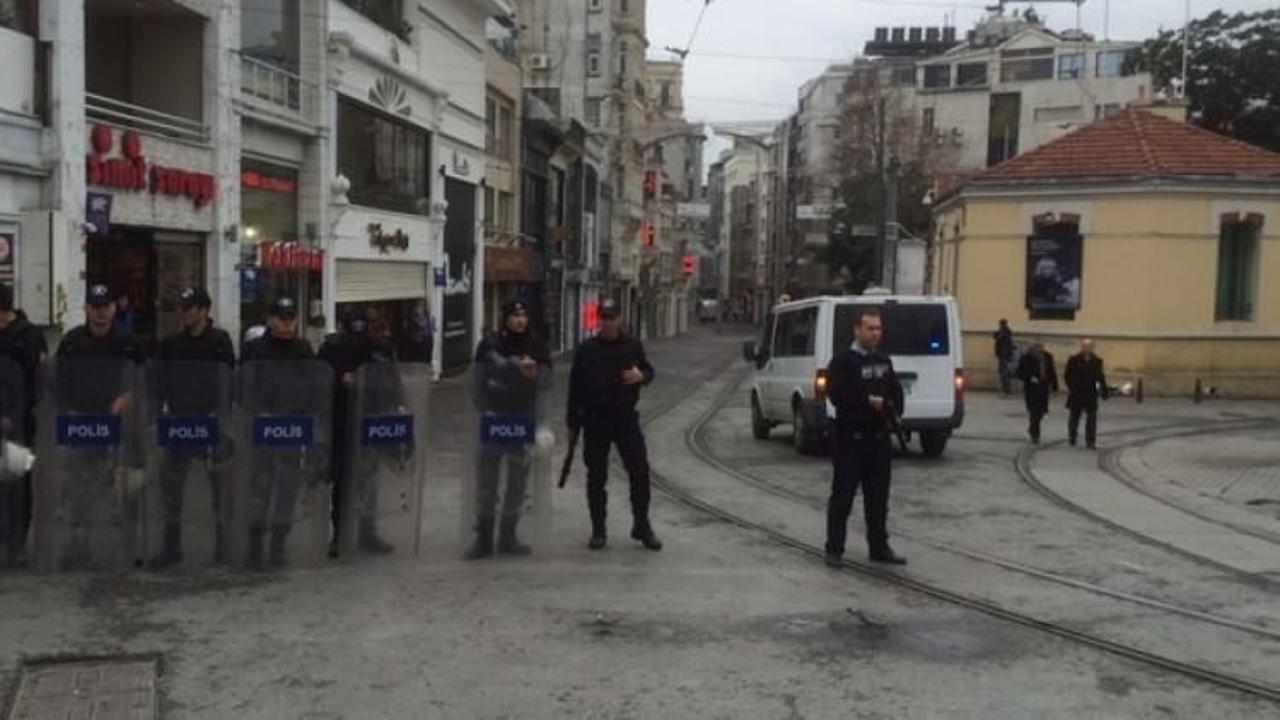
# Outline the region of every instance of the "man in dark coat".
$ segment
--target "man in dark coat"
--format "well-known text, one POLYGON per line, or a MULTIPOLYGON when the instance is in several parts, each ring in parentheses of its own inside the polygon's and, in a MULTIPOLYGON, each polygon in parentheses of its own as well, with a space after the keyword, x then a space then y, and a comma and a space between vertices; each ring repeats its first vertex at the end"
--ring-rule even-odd
POLYGON ((1015 349, 1013 335, 1006 319, 1000 319, 998 329, 993 335, 997 370, 1002 394, 1006 395, 1010 394, 1010 380, 1013 369, 1011 366, 1014 356, 1015 349))
MULTIPOLYGON (((42 331, 26 321, 15 305, 13 287, 0 285, 0 361, 3 365, 0 392, 6 396, 0 398, 0 426, 0 437, 30 448, 34 448, 35 432, 36 383, 39 365, 48 351, 42 331)), ((32 516, 32 488, 31 473, 26 473, 21 478, 0 479, 0 568, 23 566, 26 558, 25 547, 32 516)))
POLYGON ((1023 383, 1024 396, 1029 417, 1029 425, 1028 432, 1033 443, 1039 444, 1041 433, 1041 421, 1048 412, 1050 395, 1058 391, 1058 381, 1052 355, 1045 350, 1042 342, 1037 342, 1032 345, 1030 352, 1022 357, 1017 370, 1017 376, 1023 383))
POLYGON ((1102 359, 1094 353, 1094 340, 1087 338, 1081 341, 1081 351, 1069 358, 1064 374, 1064 379, 1068 390, 1067 407, 1069 411, 1068 429, 1070 445, 1074 446, 1077 442, 1080 417, 1082 413, 1086 416, 1085 436, 1087 447, 1092 449, 1096 446, 1098 398, 1106 400, 1109 396, 1102 359))

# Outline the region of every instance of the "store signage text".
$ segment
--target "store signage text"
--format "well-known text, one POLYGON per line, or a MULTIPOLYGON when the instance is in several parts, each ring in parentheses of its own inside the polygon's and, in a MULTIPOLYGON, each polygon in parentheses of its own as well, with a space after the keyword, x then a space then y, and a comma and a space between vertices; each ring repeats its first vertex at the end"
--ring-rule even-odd
POLYGON ((409 247, 409 235, 402 229, 397 229, 392 233, 384 232, 380 223, 370 223, 367 228, 371 246, 378 249, 381 254, 388 254, 392 248, 407 251, 409 247))
POLYGON ((188 171, 148 163, 142 152, 141 137, 136 131, 124 131, 121 135, 121 157, 105 157, 114 147, 113 130, 106 125, 95 125, 91 132, 91 151, 87 158, 87 183, 92 186, 141 191, 149 190, 153 195, 162 194, 175 197, 184 196, 192 200, 196 208, 206 207, 215 197, 215 183, 213 175, 188 171))
POLYGON ((243 171, 241 176, 242 187, 280 193, 293 193, 297 187, 294 179, 268 175, 255 171, 243 171))
POLYGON ((315 272, 323 271, 324 263, 324 252, 322 248, 302 245, 295 241, 262 241, 257 246, 257 264, 260 268, 268 270, 305 270, 315 272))

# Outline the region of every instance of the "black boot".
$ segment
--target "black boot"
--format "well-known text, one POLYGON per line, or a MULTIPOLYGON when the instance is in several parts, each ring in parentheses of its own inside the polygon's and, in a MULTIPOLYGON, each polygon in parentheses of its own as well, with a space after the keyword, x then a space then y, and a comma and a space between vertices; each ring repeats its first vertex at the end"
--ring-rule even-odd
POLYGON ((160 569, 179 564, 183 562, 183 555, 181 547, 182 529, 179 524, 166 524, 163 533, 163 542, 161 552, 154 562, 154 568, 160 569))
POLYGON ((494 520, 493 516, 483 516, 477 520, 477 535, 474 545, 464 554, 464 559, 473 560, 489 557, 493 554, 493 542, 494 520))
POLYGON ((271 537, 269 562, 273 567, 282 568, 287 566, 288 562, 285 549, 286 541, 292 525, 285 523, 273 525, 271 537))
POLYGON ((869 553, 869 559, 873 562, 892 565, 906 565, 907 562, 905 558, 896 554, 887 543, 872 547, 869 553))
POLYGON ((606 547, 607 541, 607 533, 605 520, 602 516, 598 518, 592 517, 592 533, 587 547, 592 550, 600 550, 606 547))
POLYGON ((645 548, 652 551, 659 551, 663 548, 663 544, 657 537, 647 520, 637 520, 633 525, 631 536, 634 539, 642 543, 645 548))
POLYGON ((359 547, 361 551, 373 554, 388 554, 394 552, 394 547, 378 536, 373 517, 361 519, 359 530, 359 547))
POLYGON ((265 532, 265 527, 261 525, 251 525, 249 532, 248 554, 246 560, 246 566, 251 569, 257 570, 263 568, 263 543, 265 532))
POLYGON ((527 555, 531 553, 531 548, 527 545, 520 543, 516 535, 517 517, 503 518, 500 528, 497 548, 499 553, 518 555, 527 555))

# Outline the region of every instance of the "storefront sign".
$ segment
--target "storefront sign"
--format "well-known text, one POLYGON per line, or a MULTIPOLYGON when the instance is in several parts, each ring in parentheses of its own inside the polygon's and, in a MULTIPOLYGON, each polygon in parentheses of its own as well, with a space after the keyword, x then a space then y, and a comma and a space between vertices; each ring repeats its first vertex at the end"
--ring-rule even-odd
POLYGON ((1047 311, 1068 311, 1079 310, 1081 303, 1082 256, 1082 238, 1075 229, 1074 225, 1043 226, 1036 234, 1027 238, 1026 270, 1027 306, 1030 310, 1047 311))
POLYGON ((293 193, 296 189, 296 179, 272 176, 255 170, 246 170, 241 173, 243 187, 271 192, 286 193, 293 193))
POLYGON ((486 246, 485 251, 485 277, 487 282, 504 283, 536 282, 534 255, 530 248, 522 247, 508 247, 486 246))
POLYGON ((264 270, 276 270, 321 272, 324 266, 324 251, 320 248, 301 245, 293 241, 265 241, 258 244, 257 266, 264 270))
POLYGON ((397 249, 403 251, 407 251, 409 247, 409 235, 402 229, 397 229, 392 233, 384 232, 380 223, 370 223, 367 228, 371 246, 377 249, 383 254, 389 254, 391 249, 397 249))
POLYGON ((213 175, 149 164, 142 154, 141 136, 136 131, 124 131, 121 135, 121 157, 105 157, 114 147, 113 131, 110 127, 98 124, 91 131, 91 151, 87 158, 87 183, 92 186, 138 191, 150 190, 152 194, 188 197, 198 209, 207 206, 215 196, 215 182, 213 175))
POLYGON ((112 196, 104 193, 88 192, 87 196, 86 209, 86 223, 93 225, 93 234, 101 236, 109 233, 112 207, 112 196))

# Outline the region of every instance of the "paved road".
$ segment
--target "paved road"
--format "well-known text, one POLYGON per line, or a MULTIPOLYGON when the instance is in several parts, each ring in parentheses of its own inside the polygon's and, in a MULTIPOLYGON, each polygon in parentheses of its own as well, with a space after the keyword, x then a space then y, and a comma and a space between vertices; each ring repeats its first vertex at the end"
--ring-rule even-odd
MULTIPOLYGON (((1265 717, 1277 714, 1273 706, 857 576, 830 572, 811 558, 658 496, 653 514, 668 549, 655 555, 626 540, 625 484, 614 481, 612 546, 600 554, 585 550, 588 526, 578 474, 573 488, 554 495, 553 529, 532 558, 466 563, 457 558, 464 538, 458 508, 466 456, 463 385, 451 382, 435 392, 428 532, 422 557, 341 564, 323 570, 262 576, 244 575, 0 578, 0 686, 12 686, 22 659, 45 656, 158 653, 161 659, 160 693, 166 718, 454 718, 458 717, 785 718, 1265 717)), ((1211 609, 1224 600, 1207 589, 1216 574, 1057 509, 1011 478, 1017 407, 993 403, 991 412, 974 412, 967 431, 997 440, 956 443, 945 466, 904 462, 894 520, 927 526, 941 538, 1002 549, 1034 561, 1050 548, 1065 569, 1125 587, 1173 587, 1175 577, 1211 609)), ((734 365, 739 341, 729 335, 653 343, 659 378, 646 397, 654 464, 671 481, 722 493, 724 504, 752 502, 776 524, 812 538, 822 532, 810 509, 749 496, 686 452, 683 429, 713 397, 734 365)), ((751 442, 733 409, 709 433, 734 462, 777 474, 821 497, 828 472, 822 459, 796 460, 782 441, 751 442)), ((1228 610, 1252 605, 1262 620, 1274 614, 1274 595, 1240 585, 1228 610)), ((1054 603, 1055 591, 1041 590, 1025 603, 1054 603)), ((929 566, 919 549, 906 547, 915 568, 929 566)))

